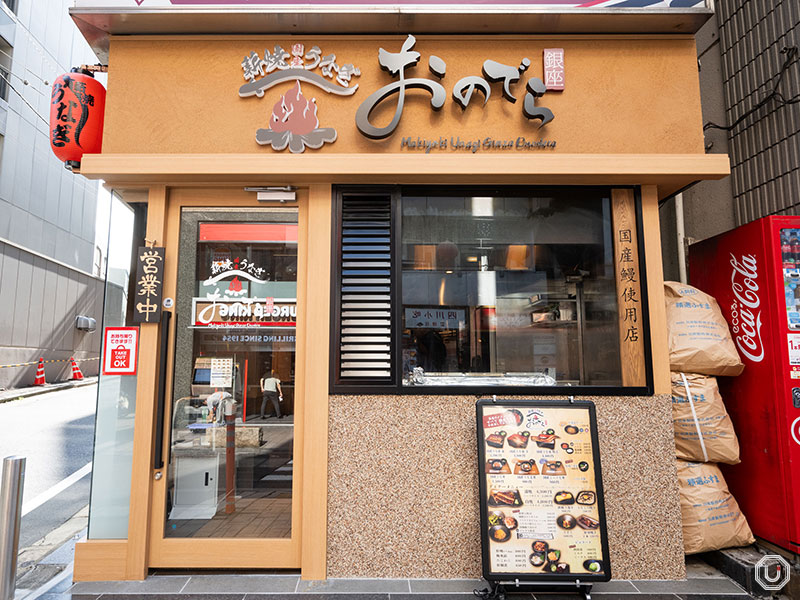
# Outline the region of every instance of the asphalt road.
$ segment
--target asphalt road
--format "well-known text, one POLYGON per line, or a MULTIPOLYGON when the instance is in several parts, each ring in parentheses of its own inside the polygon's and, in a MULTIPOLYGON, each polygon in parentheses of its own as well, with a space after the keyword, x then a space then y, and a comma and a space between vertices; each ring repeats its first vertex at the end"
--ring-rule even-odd
MULTIPOLYGON (((92 460, 97 384, 55 391, 25 399, 0 404, 0 423, 4 424, 0 438, 0 457, 19 455, 27 457, 23 498, 23 507, 45 494, 60 482, 82 468, 92 460)), ((88 503, 91 474, 87 474, 21 519, 20 548, 24 548, 37 541, 66 521, 88 503)))

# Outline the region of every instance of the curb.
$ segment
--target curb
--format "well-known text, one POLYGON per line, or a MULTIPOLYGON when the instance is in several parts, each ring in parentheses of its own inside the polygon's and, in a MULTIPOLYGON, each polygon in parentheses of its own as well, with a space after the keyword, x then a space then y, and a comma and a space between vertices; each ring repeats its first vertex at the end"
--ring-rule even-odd
POLYGON ((97 377, 87 377, 82 380, 74 381, 61 382, 50 384, 46 384, 46 387, 36 388, 21 388, 18 390, 8 390, 4 392, 0 392, 0 394, 7 394, 6 396, 0 395, 0 404, 11 402, 44 394, 61 390, 82 387, 95 384, 99 381, 97 377))

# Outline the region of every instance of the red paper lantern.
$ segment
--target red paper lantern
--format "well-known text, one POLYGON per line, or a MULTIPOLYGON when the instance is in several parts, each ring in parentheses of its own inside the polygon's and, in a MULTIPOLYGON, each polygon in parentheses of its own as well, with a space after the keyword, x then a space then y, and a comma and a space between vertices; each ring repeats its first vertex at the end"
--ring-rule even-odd
POLYGON ((79 167, 82 156, 87 153, 97 153, 101 152, 106 90, 102 84, 95 80, 90 71, 73 69, 70 73, 58 77, 54 82, 51 95, 50 128, 51 147, 55 155, 65 163, 66 168, 71 169, 79 167))

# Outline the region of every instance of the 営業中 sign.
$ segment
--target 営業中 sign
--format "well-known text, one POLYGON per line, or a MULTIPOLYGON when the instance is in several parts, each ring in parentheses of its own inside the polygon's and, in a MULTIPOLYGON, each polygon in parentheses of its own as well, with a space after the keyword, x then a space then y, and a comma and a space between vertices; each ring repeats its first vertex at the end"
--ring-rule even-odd
POLYGON ((611 578, 594 403, 586 401, 481 400, 476 404, 479 457, 483 577, 489 581, 607 581, 611 578))
POLYGON ((135 375, 137 370, 138 340, 139 327, 107 327, 104 331, 102 375, 135 375))
POLYGON ((137 254, 137 267, 135 285, 134 312, 134 323, 159 323, 161 316, 161 302, 163 290, 164 256, 164 247, 139 247, 137 254))

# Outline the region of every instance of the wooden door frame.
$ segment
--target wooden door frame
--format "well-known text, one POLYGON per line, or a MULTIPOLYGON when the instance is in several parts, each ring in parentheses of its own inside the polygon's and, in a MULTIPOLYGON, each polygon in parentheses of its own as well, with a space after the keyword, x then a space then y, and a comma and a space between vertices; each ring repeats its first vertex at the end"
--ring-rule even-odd
MULTIPOLYGON (((303 487, 303 458, 306 390, 303 384, 305 371, 307 247, 308 194, 299 190, 297 203, 290 205, 298 208, 298 278, 295 380, 300 384, 295 387, 295 440, 293 454, 292 509, 292 535, 288 539, 232 538, 165 538, 164 533, 166 513, 167 465, 162 469, 154 470, 149 493, 150 508, 147 529, 146 567, 219 568, 301 568, 301 558, 303 487), (162 475, 156 479, 158 471, 162 475)), ((166 250, 164 281, 164 297, 175 298, 177 293, 178 253, 182 209, 191 207, 204 208, 270 208, 256 201, 254 192, 246 192, 241 188, 172 188, 165 194, 164 229, 163 237, 166 250)), ((167 367, 166 398, 172 398, 173 374, 175 355, 175 334, 173 325, 168 348, 167 367)), ((172 402, 166 402, 164 419, 163 456, 169 456, 169 446, 172 402)))

